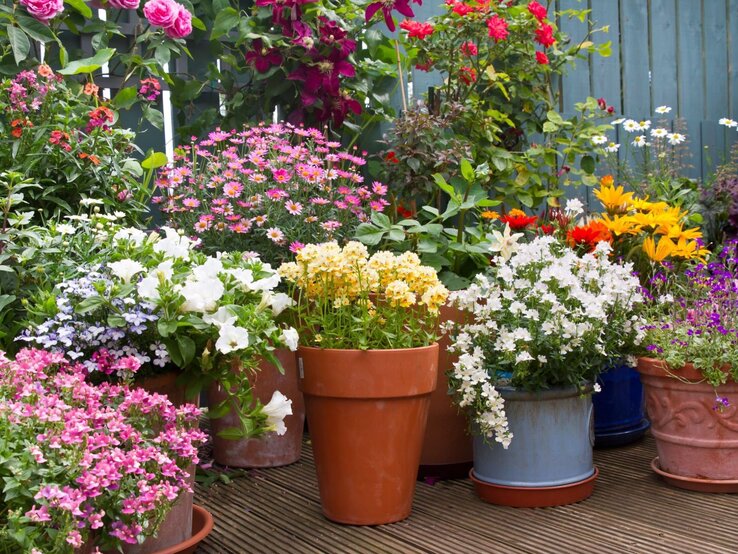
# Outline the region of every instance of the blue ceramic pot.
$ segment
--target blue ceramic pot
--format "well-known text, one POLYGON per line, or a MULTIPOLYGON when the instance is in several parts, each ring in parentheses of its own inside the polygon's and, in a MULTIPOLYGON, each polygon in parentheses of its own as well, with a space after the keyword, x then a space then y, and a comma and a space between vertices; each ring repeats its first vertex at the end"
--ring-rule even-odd
POLYGON ((474 438, 474 476, 481 481, 498 485, 517 487, 552 487, 578 482, 591 477, 594 473, 592 446, 593 447, 591 386, 583 395, 574 388, 551 389, 539 392, 526 392, 504 387, 498 389, 505 401, 505 409, 510 429, 514 436, 508 450, 498 443, 488 444, 477 434, 474 438))
POLYGON ((649 426, 644 414, 644 393, 639 374, 636 369, 626 365, 617 365, 602 373, 597 381, 603 389, 593 396, 595 437, 595 446, 601 447, 626 445, 641 438, 649 426))

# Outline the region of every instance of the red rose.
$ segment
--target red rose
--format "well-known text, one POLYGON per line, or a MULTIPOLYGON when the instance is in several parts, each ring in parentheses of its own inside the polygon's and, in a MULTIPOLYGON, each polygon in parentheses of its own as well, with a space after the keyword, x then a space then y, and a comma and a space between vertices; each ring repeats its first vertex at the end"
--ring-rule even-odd
POLYGON ((527 7, 529 12, 541 23, 547 16, 547 12, 546 8, 536 1, 534 1, 529 3, 527 7))
POLYGON ((538 63, 542 65, 547 65, 549 64, 549 60, 547 56, 544 52, 540 51, 536 51, 535 56, 538 63))
POLYGON ((552 46, 556 41, 553 34, 553 27, 547 24, 542 24, 535 32, 535 40, 543 46, 548 47, 552 46))
POLYGON ((497 15, 495 15, 487 21, 487 24, 489 37, 493 38, 496 43, 506 39, 508 35, 508 25, 505 20, 497 15))

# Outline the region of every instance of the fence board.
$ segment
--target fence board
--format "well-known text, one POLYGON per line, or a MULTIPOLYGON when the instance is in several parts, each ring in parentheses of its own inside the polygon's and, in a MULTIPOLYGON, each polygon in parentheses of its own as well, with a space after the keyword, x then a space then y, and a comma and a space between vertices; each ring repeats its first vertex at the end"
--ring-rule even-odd
POLYGON ((702 27, 704 52, 703 59, 705 84, 704 88, 705 108, 704 116, 707 121, 716 121, 726 116, 726 108, 728 104, 728 81, 725 77, 728 67, 728 42, 725 12, 725 2, 718 0, 703 0, 704 6, 704 22, 702 27))
POLYGON ((728 43, 729 59, 728 63, 729 67, 728 82, 729 97, 730 107, 729 105, 730 116, 734 119, 738 119, 738 0, 727 0, 726 7, 726 18, 728 25, 728 43))
POLYGON ((676 54, 677 50, 676 29, 676 0, 651 0, 649 22, 650 26, 651 48, 650 54, 651 70, 651 109, 665 105, 672 107, 672 114, 676 113, 679 107, 676 54))
MULTIPOLYGON (((575 104, 584 100, 590 95, 590 71, 588 58, 575 60, 561 83, 561 110, 567 113, 573 113, 575 104)), ((559 16, 557 22, 560 29, 570 37, 572 46, 579 43, 587 36, 588 27, 586 23, 581 23, 578 19, 570 18, 566 16, 559 16)), ((586 7, 586 3, 579 0, 558 0, 557 5, 559 11, 570 9, 582 9, 586 7)))
POLYGON ((638 119, 642 118, 650 113, 649 67, 648 52, 648 28, 647 3, 640 0, 620 0, 621 50, 623 83, 622 81, 623 112, 632 118, 638 119))
POLYGON ((597 98, 604 97, 609 105, 613 106, 618 114, 622 112, 621 84, 620 29, 619 12, 617 2, 605 2, 593 0, 591 18, 596 27, 609 26, 609 32, 605 34, 599 34, 593 38, 597 42, 612 41, 612 54, 608 58, 597 55, 592 55, 590 60, 591 76, 591 94, 597 98))

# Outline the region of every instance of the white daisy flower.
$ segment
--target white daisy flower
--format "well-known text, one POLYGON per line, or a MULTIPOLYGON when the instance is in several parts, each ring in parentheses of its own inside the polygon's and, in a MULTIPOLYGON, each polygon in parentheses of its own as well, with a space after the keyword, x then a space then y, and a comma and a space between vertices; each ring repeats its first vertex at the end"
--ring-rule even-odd
POLYGON ((614 153, 618 151, 620 147, 620 144, 612 142, 610 142, 605 148, 606 152, 610 153, 614 153))
POLYGON ((668 134, 668 130, 663 128, 655 128, 650 131, 651 136, 655 138, 662 138, 667 136, 668 134))
POLYGON ((651 125, 651 121, 649 120, 643 120, 638 123, 638 129, 642 131, 645 131, 649 129, 651 125))
POLYGON ((649 144, 646 139, 645 135, 636 136, 632 143, 634 147, 635 146, 641 148, 649 145, 649 144))
POLYGON ((670 112, 671 111, 671 107, 667 106, 663 105, 665 106, 660 106, 655 109, 655 113, 660 114, 666 114, 670 112))
POLYGON ((606 143, 607 141, 607 137, 603 135, 596 135, 591 137, 591 142, 596 145, 600 145, 606 143))
POLYGON ((682 143, 686 140, 686 136, 682 134, 678 133, 670 133, 666 136, 668 137, 669 144, 673 145, 677 145, 682 143))
POLYGON ((639 123, 631 119, 627 119, 623 124, 623 129, 628 132, 634 132, 639 130, 639 123))
POLYGON ((738 127, 738 121, 733 120, 728 118, 722 118, 718 121, 720 125, 726 126, 729 128, 733 128, 738 127))
POLYGON ((612 125, 618 125, 626 121, 626 119, 624 118, 619 118, 611 122, 612 125))

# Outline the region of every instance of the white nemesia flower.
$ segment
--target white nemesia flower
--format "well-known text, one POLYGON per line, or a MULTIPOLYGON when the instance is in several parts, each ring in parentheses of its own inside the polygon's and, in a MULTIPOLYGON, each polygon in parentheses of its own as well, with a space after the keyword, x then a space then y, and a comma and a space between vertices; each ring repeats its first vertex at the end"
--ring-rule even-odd
POLYGON ((729 128, 738 128, 738 121, 733 120, 729 118, 722 118, 719 120, 719 124, 725 126, 729 128))
POLYGON ((612 142, 610 142, 605 148, 606 152, 610 153, 614 153, 618 151, 620 147, 620 144, 612 142))
POLYGON ((249 343, 249 336, 248 329, 241 327, 237 327, 230 325, 225 325, 220 328, 219 337, 215 345, 216 350, 223 354, 228 354, 235 351, 242 350, 248 347, 249 343))
POLYGON ((663 128, 655 128, 650 131, 651 136, 655 138, 662 138, 668 135, 668 130, 663 128))
POLYGON ((280 340, 293 352, 297 350, 299 342, 299 334, 295 329, 290 327, 290 328, 284 330, 280 336, 280 340))
POLYGON ((56 232, 62 235, 71 235, 77 232, 77 228, 72 225, 68 224, 61 223, 61 224, 56 225, 56 232))
POLYGON ((576 198, 572 198, 567 200, 565 207, 565 214, 571 217, 575 217, 580 214, 584 213, 584 205, 580 200, 576 198))
POLYGON ((202 319, 206 323, 221 328, 225 326, 233 326, 237 319, 237 316, 232 313, 228 307, 222 305, 215 313, 203 315, 202 319))
POLYGON ((517 246, 517 241, 524 236, 522 233, 511 234, 511 230, 509 224, 506 224, 503 234, 496 230, 492 232, 490 251, 499 252, 504 260, 508 260, 516 250, 517 246))
POLYGON ((673 145, 677 145, 682 143, 686 140, 686 136, 682 134, 678 133, 671 133, 667 135, 669 144, 673 145))
POLYGON ((591 142, 596 145, 600 145, 606 143, 608 140, 606 136, 602 135, 596 135, 591 137, 591 142))
POLYGON ((640 148, 651 145, 647 141, 645 135, 636 136, 632 143, 632 145, 640 148))
POLYGON ((670 112, 671 111, 671 107, 667 106, 663 105, 665 106, 660 106, 655 109, 655 113, 660 114, 666 114, 670 112))
POLYGON ((181 307, 184 312, 211 312, 215 310, 217 302, 223 295, 225 291, 223 283, 218 278, 212 278, 196 281, 188 281, 181 288, 179 292, 184 296, 185 301, 181 307))
POLYGON ((128 284, 133 276, 141 272, 145 269, 141 263, 137 261, 129 259, 125 259, 116 262, 112 262, 108 264, 112 274, 120 278, 124 283, 128 284))
POLYGON ((623 125, 623 129, 628 132, 634 132, 639 130, 640 128, 639 123, 631 119, 628 119, 624 121, 623 125))
POLYGON ((287 429, 284 420, 285 416, 292 415, 292 401, 279 391, 275 391, 270 400, 261 410, 267 415, 267 425, 272 428, 277 435, 284 435, 287 429))

